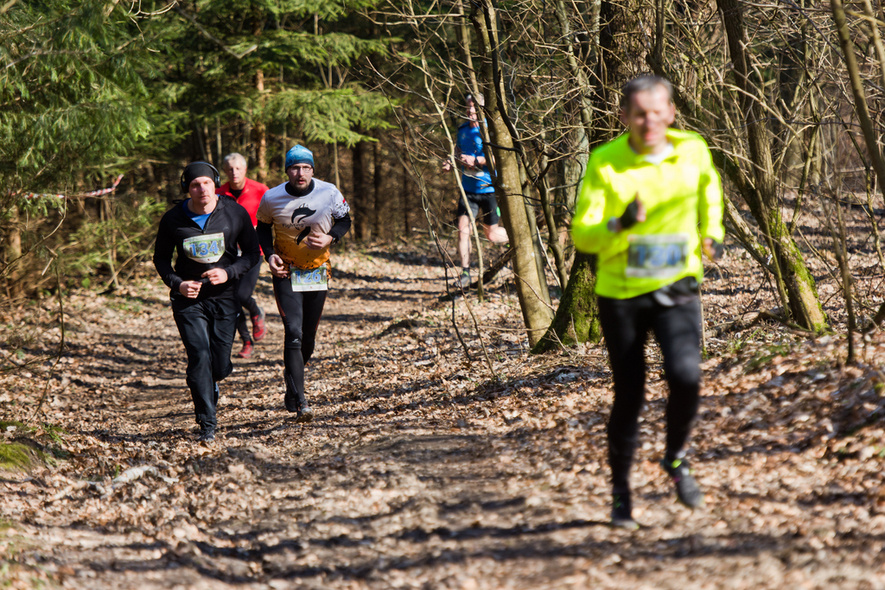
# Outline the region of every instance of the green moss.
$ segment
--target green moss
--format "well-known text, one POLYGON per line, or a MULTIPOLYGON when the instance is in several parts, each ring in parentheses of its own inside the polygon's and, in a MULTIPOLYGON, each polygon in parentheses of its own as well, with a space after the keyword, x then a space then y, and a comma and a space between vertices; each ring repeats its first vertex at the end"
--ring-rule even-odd
POLYGON ((0 469, 24 469, 28 468, 33 464, 35 452, 33 448, 27 445, 16 442, 5 442, 0 445, 0 469))
POLYGON ((55 464, 58 459, 67 459, 71 454, 63 448, 63 429, 45 423, 41 425, 39 436, 34 436, 38 429, 17 421, 8 421, 0 421, 0 431, 5 432, 12 430, 17 438, 0 443, 0 469, 28 469, 36 463, 55 464))

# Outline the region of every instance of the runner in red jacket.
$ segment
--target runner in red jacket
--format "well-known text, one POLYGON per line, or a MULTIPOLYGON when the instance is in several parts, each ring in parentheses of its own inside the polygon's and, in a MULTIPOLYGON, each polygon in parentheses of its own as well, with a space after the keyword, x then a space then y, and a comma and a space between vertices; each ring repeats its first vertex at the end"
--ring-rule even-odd
MULTIPOLYGON (((218 189, 218 194, 230 196, 246 209, 250 216, 254 228, 257 224, 256 215, 262 196, 269 189, 265 185, 246 177, 247 167, 246 159, 240 153, 231 153, 223 159, 223 169, 228 181, 218 189)), ((258 279, 260 268, 260 258, 259 263, 241 278, 237 295, 243 308, 250 314, 252 323, 252 334, 248 329, 245 314, 240 310, 237 322, 237 329, 242 342, 242 348, 237 356, 241 358, 248 358, 253 354, 254 343, 260 341, 266 334, 265 312, 258 304, 253 294, 258 279)))

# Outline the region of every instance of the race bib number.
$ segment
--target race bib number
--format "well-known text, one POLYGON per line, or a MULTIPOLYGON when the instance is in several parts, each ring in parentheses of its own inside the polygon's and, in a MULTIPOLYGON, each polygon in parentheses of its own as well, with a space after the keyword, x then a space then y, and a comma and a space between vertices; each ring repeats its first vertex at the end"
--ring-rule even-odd
POLYGON ((671 234, 667 235, 628 235, 628 258, 626 272, 626 276, 630 277, 651 278, 667 278, 677 275, 685 269, 688 252, 688 236, 684 234, 671 234))
POLYGON ((317 268, 309 270, 299 269, 295 267, 290 267, 290 278, 293 291, 321 291, 328 290, 328 272, 326 263, 317 268))
POLYGON ((183 242, 183 249, 188 258, 196 262, 212 264, 218 261, 225 252, 225 242, 223 233, 216 233, 212 234, 207 234, 186 238, 183 242))

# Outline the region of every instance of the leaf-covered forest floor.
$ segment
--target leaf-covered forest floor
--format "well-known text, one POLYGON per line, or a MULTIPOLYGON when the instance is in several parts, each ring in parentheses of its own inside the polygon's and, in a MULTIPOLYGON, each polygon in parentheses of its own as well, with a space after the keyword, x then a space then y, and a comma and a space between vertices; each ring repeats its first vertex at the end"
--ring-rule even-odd
MULTIPOLYGON (((656 464, 663 452, 663 417, 666 395, 656 347, 649 347, 648 403, 642 417, 642 443, 632 475, 637 533, 611 529, 605 427, 611 400, 610 373, 600 344, 547 356, 528 356, 512 279, 505 272, 490 285, 485 301, 466 297, 445 301, 444 269, 433 247, 418 243, 356 247, 334 254, 334 285, 321 323, 317 353, 307 369, 308 394, 318 415, 311 424, 296 424, 282 406, 282 331, 265 266, 257 295, 269 314, 269 334, 249 360, 234 359, 235 373, 221 384, 218 441, 199 445, 184 377, 185 357, 162 286, 149 270, 114 294, 75 293, 64 299, 64 349, 59 359, 59 302, 52 298, 3 313, 1 357, 24 366, 0 374, 1 442, 33 459, 29 468, 0 470, 0 586, 16 588, 461 588, 885 588, 885 372, 885 337, 880 331, 858 341, 858 365, 847 366, 844 329, 820 338, 754 318, 758 311, 775 307, 767 282, 737 246, 730 245, 723 262, 709 269, 703 298, 708 335, 704 395, 690 454, 708 504, 694 513, 676 504, 670 483, 656 464)), ((842 326, 845 305, 825 265, 836 263, 827 253, 811 261, 829 315, 842 326)), ((856 277, 858 298, 880 302, 884 280, 867 243, 856 277)))

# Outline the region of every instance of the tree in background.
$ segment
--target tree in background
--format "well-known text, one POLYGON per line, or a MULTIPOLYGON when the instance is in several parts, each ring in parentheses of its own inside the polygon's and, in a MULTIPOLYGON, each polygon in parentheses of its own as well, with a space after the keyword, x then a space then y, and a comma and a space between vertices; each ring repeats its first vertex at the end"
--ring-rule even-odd
POLYGON ((116 3, 99 0, 5 3, 0 18, 0 167, 0 239, 5 245, 0 268, 8 296, 18 296, 29 288, 23 282, 30 267, 47 265, 25 256, 46 241, 46 231, 59 227, 68 207, 66 199, 48 195, 81 190, 79 183, 105 181, 125 168, 133 149, 151 131, 149 98, 138 68, 152 58, 138 39, 132 37, 132 23, 127 12, 116 3), (52 216, 48 229, 41 225, 41 231, 31 231, 30 219, 47 217, 49 210, 58 210, 58 218, 52 216))
POLYGON ((373 0, 286 1, 254 0, 199 0, 179 4, 161 20, 156 19, 149 25, 163 30, 165 62, 163 81, 181 88, 169 109, 186 114, 188 131, 182 151, 187 157, 218 161, 226 152, 239 151, 252 156, 259 180, 266 181, 271 158, 281 158, 295 141, 353 145, 360 141, 374 140, 363 132, 386 128, 390 104, 383 95, 366 90, 351 70, 355 62, 369 54, 384 54, 389 40, 368 38, 358 35, 359 11, 372 6, 373 0))

